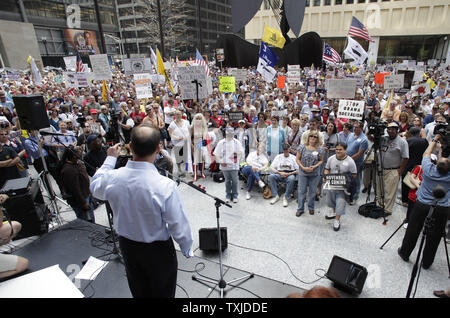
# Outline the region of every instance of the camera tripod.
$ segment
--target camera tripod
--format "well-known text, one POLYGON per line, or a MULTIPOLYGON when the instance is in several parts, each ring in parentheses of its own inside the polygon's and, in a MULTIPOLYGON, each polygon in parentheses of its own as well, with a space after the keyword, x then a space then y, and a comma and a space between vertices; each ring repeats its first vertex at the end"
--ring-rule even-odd
POLYGON ((384 188, 383 169, 383 160, 381 155, 380 144, 380 140, 375 140, 375 141, 371 148, 367 154, 366 158, 363 165, 365 167, 369 166, 370 172, 369 183, 367 193, 366 205, 370 199, 371 189, 373 185, 374 191, 374 200, 375 206, 379 202, 382 209, 384 213, 383 217, 384 221, 383 224, 386 224, 387 220, 385 217, 384 207, 385 208, 384 188), (373 152, 374 159, 372 163, 368 165, 367 160, 373 152), (380 189, 380 193, 378 193, 377 188, 377 182, 379 183, 380 189), (378 181, 376 180, 378 176, 378 181))

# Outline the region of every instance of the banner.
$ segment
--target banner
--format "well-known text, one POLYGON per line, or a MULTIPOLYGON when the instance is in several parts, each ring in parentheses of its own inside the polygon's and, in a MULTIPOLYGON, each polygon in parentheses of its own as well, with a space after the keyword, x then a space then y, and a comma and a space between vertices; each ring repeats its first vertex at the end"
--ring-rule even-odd
POLYGON ((178 86, 179 84, 181 98, 184 100, 189 99, 197 99, 197 88, 196 83, 192 83, 195 79, 200 85, 198 87, 198 99, 205 99, 208 95, 208 88, 206 74, 205 70, 205 66, 196 66, 178 67, 178 86))
POLYGON ((264 32, 263 36, 262 41, 279 48, 283 48, 285 44, 286 40, 281 32, 275 29, 265 26, 264 32))
POLYGON ((231 93, 236 91, 235 80, 235 78, 234 77, 230 77, 220 76, 219 79, 219 91, 222 92, 227 92, 231 93))
POLYGON ((152 73, 152 67, 150 58, 131 58, 127 59, 123 59, 123 66, 125 73, 126 76, 130 76, 135 74, 152 73))
POLYGON ((327 97, 328 98, 345 98, 352 99, 355 97, 356 85, 357 81, 353 79, 352 80, 346 79, 329 79, 326 81, 327 97))
POLYGON ((66 67, 66 70, 71 71, 75 71, 76 69, 76 56, 66 56, 68 57, 63 57, 66 67))
POLYGON ((99 54, 100 50, 98 46, 97 39, 96 31, 86 30, 64 29, 64 37, 67 45, 68 51, 74 55, 78 52, 78 53, 86 55, 87 54, 99 54))
POLYGON ((264 78, 266 82, 270 82, 273 80, 277 73, 274 67, 277 63, 280 58, 268 47, 266 43, 261 42, 257 70, 264 78))
POLYGON ((384 77, 384 88, 387 89, 396 89, 403 88, 404 86, 404 80, 405 76, 404 74, 400 74, 398 75, 388 75, 384 77))
POLYGON ((353 119, 358 120, 362 120, 364 111, 365 103, 365 101, 345 100, 340 100, 339 103, 338 113, 337 117, 340 118, 353 119))
POLYGON ((345 50, 344 49, 344 54, 348 57, 354 59, 353 63, 357 65, 364 64, 368 57, 368 54, 358 42, 349 36, 348 37, 348 44, 345 50))
POLYGON ((92 70, 94 74, 93 78, 95 79, 93 80, 112 80, 112 76, 111 67, 110 67, 107 54, 99 54, 95 55, 90 55, 89 57, 91 62, 92 70))
POLYGON ((153 97, 151 83, 151 74, 147 73, 143 73, 141 74, 134 74, 133 76, 133 80, 135 85, 136 93, 136 97, 139 99, 149 98, 153 97))

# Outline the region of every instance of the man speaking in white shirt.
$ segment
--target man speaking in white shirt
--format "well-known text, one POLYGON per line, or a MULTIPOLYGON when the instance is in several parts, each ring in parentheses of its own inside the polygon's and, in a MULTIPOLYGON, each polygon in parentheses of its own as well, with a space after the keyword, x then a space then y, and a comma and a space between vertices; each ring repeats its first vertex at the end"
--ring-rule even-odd
POLYGON ((154 164, 156 154, 160 152, 160 130, 148 124, 142 124, 132 130, 130 146, 133 154, 133 159, 127 162, 126 166, 118 169, 114 169, 120 149, 119 145, 109 148, 107 152, 108 156, 103 165, 93 177, 90 188, 94 196, 99 199, 108 201, 114 213, 114 227, 119 236, 119 244, 125 264, 128 282, 133 297, 171 298, 175 297, 178 263, 172 237, 179 245, 182 253, 187 257, 193 256, 191 249, 193 240, 189 223, 175 182, 166 177, 160 175, 154 164))

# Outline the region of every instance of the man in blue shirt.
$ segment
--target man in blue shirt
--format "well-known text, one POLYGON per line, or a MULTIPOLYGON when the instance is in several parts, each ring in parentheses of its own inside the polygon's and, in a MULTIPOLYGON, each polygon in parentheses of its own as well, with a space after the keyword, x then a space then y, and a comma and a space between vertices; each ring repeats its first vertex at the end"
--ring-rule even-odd
POLYGON ((352 203, 349 203, 352 205, 358 200, 360 191, 364 158, 364 154, 367 149, 369 144, 367 138, 363 132, 363 123, 357 120, 353 125, 353 130, 354 132, 349 135, 347 139, 347 155, 351 157, 354 161, 356 165, 357 169, 356 190, 352 203))
POLYGON ((154 164, 156 156, 161 150, 159 129, 146 124, 141 124, 133 129, 131 136, 131 147, 133 155, 133 160, 128 161, 125 167, 114 169, 120 151, 119 144, 108 149, 106 161, 93 177, 90 188, 94 197, 101 200, 108 201, 114 213, 114 227, 119 236, 119 245, 124 259, 128 282, 133 297, 171 298, 175 297, 178 263, 172 237, 178 243, 183 254, 187 257, 194 256, 191 250, 193 241, 188 220, 175 182, 160 174, 154 164))
POLYGON ((435 200, 433 193, 433 189, 439 185, 445 189, 446 193, 444 197, 436 202, 436 207, 432 215, 433 225, 427 232, 426 241, 423 252, 422 267, 427 270, 433 263, 437 249, 445 231, 445 226, 450 213, 450 159, 441 157, 435 165, 430 158, 436 146, 442 139, 441 135, 437 135, 430 144, 423 156, 422 165, 422 182, 417 192, 417 200, 409 218, 407 230, 403 239, 402 245, 398 250, 398 254, 404 261, 408 261, 410 255, 414 249, 419 236, 424 225, 425 220, 435 200))
POLYGON ((12 115, 14 107, 14 103, 11 101, 7 100, 6 95, 4 91, 0 91, 0 106, 8 108, 12 115))

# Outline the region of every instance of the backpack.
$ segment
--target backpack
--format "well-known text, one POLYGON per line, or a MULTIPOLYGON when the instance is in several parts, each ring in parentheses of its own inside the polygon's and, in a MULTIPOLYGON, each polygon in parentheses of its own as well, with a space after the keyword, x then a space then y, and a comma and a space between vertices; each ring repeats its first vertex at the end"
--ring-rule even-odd
POLYGON ((358 213, 363 216, 365 217, 369 217, 375 219, 382 217, 385 218, 386 214, 383 208, 377 206, 375 202, 370 202, 360 206, 358 209, 358 213))
POLYGON ((225 179, 223 173, 219 171, 220 172, 216 172, 212 173, 213 181, 219 183, 221 183, 225 181, 225 179))

